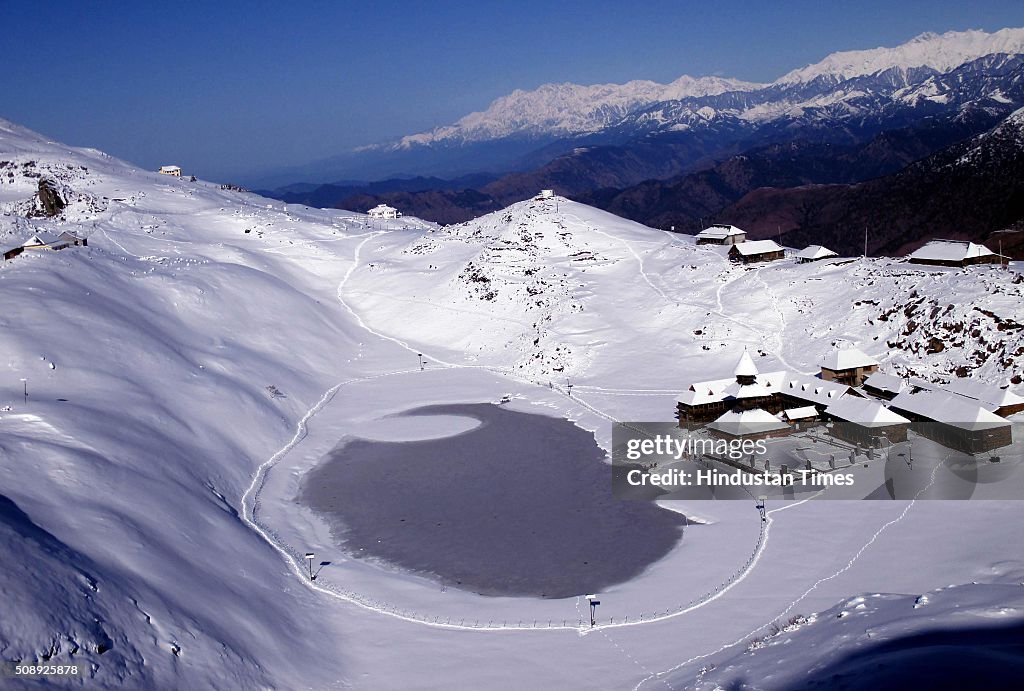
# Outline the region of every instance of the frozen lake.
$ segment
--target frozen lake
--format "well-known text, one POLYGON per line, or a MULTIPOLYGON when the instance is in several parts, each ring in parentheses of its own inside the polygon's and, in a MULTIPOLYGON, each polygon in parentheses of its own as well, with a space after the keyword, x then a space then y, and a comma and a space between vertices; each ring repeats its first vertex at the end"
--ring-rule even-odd
POLYGON ((401 414, 411 425, 424 416, 454 416, 467 421, 455 436, 399 442, 353 437, 343 439, 304 479, 300 499, 329 522, 336 540, 350 555, 382 561, 388 565, 430 577, 449 586, 482 594, 560 598, 595 592, 631 579, 672 550, 681 536, 685 517, 647 502, 617 500, 611 493, 611 469, 592 434, 563 419, 525 413, 488 403, 426 406, 401 414))

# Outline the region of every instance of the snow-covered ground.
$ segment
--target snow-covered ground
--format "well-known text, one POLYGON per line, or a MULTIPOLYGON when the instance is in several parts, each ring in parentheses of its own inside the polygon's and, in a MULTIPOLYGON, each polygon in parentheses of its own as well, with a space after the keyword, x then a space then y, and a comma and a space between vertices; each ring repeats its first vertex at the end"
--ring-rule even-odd
MULTIPOLYGON (((464 225, 441 228, 413 219, 370 222, 364 215, 291 206, 208 184, 146 173, 92 150, 70 149, 0 120, 0 244, 7 250, 39 231, 74 229, 89 237, 89 246, 23 254, 0 265, 0 549, 3 553, 0 658, 91 663, 91 686, 169 688, 519 688, 530 685, 576 688, 688 687, 723 677, 700 675, 711 663, 765 678, 763 688, 791 681, 766 675, 763 651, 784 640, 776 635, 745 658, 747 645, 798 615, 811 616, 865 593, 918 595, 954 584, 980 584, 927 597, 963 605, 932 608, 927 625, 972 626, 1000 607, 1000 621, 1017 620, 1024 560, 1013 502, 809 502, 771 505, 764 523, 751 503, 733 501, 671 506, 694 520, 677 549, 638 578, 602 593, 598 628, 584 628, 585 601, 479 597, 345 557, 316 517, 293 501, 299 477, 345 434, 395 435, 388 415, 429 403, 495 401, 511 393, 515 409, 572 419, 609 449, 612 420, 671 420, 677 394, 693 380, 727 376, 745 346, 761 367, 811 372, 836 343, 849 343, 882 360, 884 369, 940 378, 961 369, 993 383, 1019 375, 1024 343, 1019 274, 986 267, 962 271, 924 269, 881 258, 735 267, 713 249, 564 200, 528 201, 464 225), (56 178, 72 201, 63 218, 31 217, 38 174, 56 178), (329 562, 314 583, 304 576, 306 550, 329 562)), ((890 638, 913 629, 894 625, 901 600, 887 595, 850 616, 880 617, 879 636, 890 638)), ((820 617, 797 633, 815 641, 846 641, 820 617)), ((463 422, 441 419, 432 430, 402 429, 407 438, 458 433, 463 422)), ((811 655, 790 657, 794 670, 812 664, 811 655)))

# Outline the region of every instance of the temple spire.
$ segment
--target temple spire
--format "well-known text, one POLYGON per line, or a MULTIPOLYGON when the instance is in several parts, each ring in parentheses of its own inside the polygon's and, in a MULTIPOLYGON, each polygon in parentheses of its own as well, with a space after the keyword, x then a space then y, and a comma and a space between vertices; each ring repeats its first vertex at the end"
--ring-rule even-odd
POLYGON ((744 385, 754 384, 759 373, 757 368, 749 354, 745 348, 734 370, 734 374, 739 384, 744 385))

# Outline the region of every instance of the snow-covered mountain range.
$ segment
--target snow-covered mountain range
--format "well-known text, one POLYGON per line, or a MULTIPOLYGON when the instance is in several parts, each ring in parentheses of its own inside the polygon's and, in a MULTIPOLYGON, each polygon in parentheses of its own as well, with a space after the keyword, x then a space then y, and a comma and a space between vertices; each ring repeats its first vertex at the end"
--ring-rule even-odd
MULTIPOLYGON (((510 401, 516 410, 571 420, 608 450, 613 420, 671 420, 676 395, 692 380, 727 375, 745 348, 762 366, 812 372, 836 344, 852 344, 880 359, 886 370, 942 379, 963 368, 989 383, 1010 384, 1024 352, 1024 291, 1015 273, 988 266, 959 271, 919 269, 891 259, 839 259, 805 265, 786 260, 750 269, 731 264, 721 252, 562 198, 528 200, 468 223, 443 228, 412 218, 379 221, 361 214, 288 205, 210 183, 149 173, 93 150, 68 147, 0 120, 0 247, 6 250, 67 231, 89 242, 57 251, 27 250, 0 263, 0 661, 78 663, 85 671, 66 685, 87 688, 331 688, 632 687, 665 678, 676 688, 689 683, 706 655, 736 653, 785 614, 822 612, 863 592, 924 594, 952 583, 979 582, 978 587, 937 597, 943 622, 1019 619, 1015 598, 1001 613, 993 609, 1005 587, 1018 587, 1024 564, 1014 502, 806 502, 773 506, 764 521, 748 502, 715 501, 684 507, 696 522, 678 548, 635 580, 602 593, 602 628, 585 629, 580 599, 487 598, 346 554, 284 488, 348 433, 385 429, 405 440, 417 432, 393 416, 425 404, 510 401), (53 216, 37 202, 41 182, 59 191, 67 206, 53 216), (314 582, 306 573, 308 551, 322 568, 314 582), (936 333, 951 340, 942 352, 926 347, 936 333), (677 611, 654 621, 637 613, 677 611)), ((850 629, 808 625, 803 635, 839 643, 850 629)), ((426 426, 431 439, 462 432, 441 416, 426 426)), ((896 638, 900 627, 887 627, 878 636, 896 638)))
POLYGON ((485 111, 471 113, 452 125, 404 137, 393 145, 398 149, 447 142, 469 143, 514 136, 569 136, 595 132, 615 124, 636 108, 662 101, 721 94, 732 91, 751 91, 764 85, 717 77, 692 77, 685 75, 667 85, 645 80, 630 81, 624 84, 580 85, 570 83, 546 84, 529 91, 517 90, 494 101, 485 111))
POLYGON ((988 55, 1001 54, 1007 55, 1024 53, 1024 28, 1006 28, 992 33, 976 30, 938 34, 930 32, 924 33, 901 45, 892 48, 880 47, 875 49, 843 51, 831 54, 819 62, 790 72, 776 80, 775 84, 789 84, 814 81, 823 77, 838 82, 860 76, 867 76, 893 69, 906 73, 916 68, 926 67, 941 73, 948 72, 958 66, 988 55))
MULTIPOLYGON (((668 85, 645 81, 588 86, 572 84, 546 84, 532 91, 518 90, 493 102, 486 110, 469 114, 451 125, 401 138, 383 148, 405 148, 443 144, 465 144, 509 137, 570 136, 596 133, 607 128, 619 130, 641 127, 657 115, 659 129, 680 129, 693 124, 695 114, 705 121, 723 110, 742 119, 762 122, 783 116, 797 109, 821 108, 864 98, 881 89, 889 93, 938 82, 937 77, 988 55, 1010 56, 1024 54, 1024 29, 1007 28, 993 33, 973 31, 922 34, 899 47, 835 52, 817 63, 791 71, 768 85, 721 78, 683 76, 668 85), (686 102, 682 112, 674 112, 669 102, 686 102), (859 78, 856 83, 839 86, 859 78)), ((902 91, 894 97, 904 101, 915 98, 914 91, 902 91)), ((927 98, 941 99, 944 91, 933 87, 927 98)))
MULTIPOLYGON (((616 195, 631 198, 625 216, 653 224, 666 215, 637 188, 655 181, 672 181, 749 152, 756 158, 765 147, 792 144, 803 150, 818 148, 809 182, 862 181, 834 175, 843 168, 850 147, 861 147, 879 160, 905 163, 937 152, 956 141, 983 132, 1024 104, 1024 29, 1005 29, 992 33, 973 31, 926 34, 898 47, 836 53, 814 65, 796 70, 769 84, 752 84, 718 78, 682 78, 666 86, 640 80, 622 85, 549 85, 499 98, 484 112, 470 114, 456 123, 323 162, 316 173, 294 171, 290 180, 397 177, 374 186, 333 185, 290 187, 268 194, 292 202, 365 210, 382 201, 442 223, 464 220, 526 198, 542 187, 604 207, 601 200, 616 195), (414 172, 458 179, 409 183, 403 177, 414 172), (907 139, 917 143, 908 150, 901 148, 907 139)), ((721 211, 722 207, 670 222, 681 228, 696 228, 700 218, 721 211)), ((704 199, 682 198, 681 207, 707 206, 704 199)), ((896 172, 897 166, 879 169, 868 177, 896 172)))

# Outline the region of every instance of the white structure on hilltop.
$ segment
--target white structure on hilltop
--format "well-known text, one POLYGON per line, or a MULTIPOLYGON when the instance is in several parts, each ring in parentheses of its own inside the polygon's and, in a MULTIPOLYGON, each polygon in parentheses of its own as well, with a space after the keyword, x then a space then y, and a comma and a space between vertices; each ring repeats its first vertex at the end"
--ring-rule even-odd
POLYGON ((181 177, 181 167, 174 165, 165 165, 160 168, 158 172, 163 175, 168 175, 177 177, 181 177))
POLYGON ((369 210, 367 214, 370 218, 381 219, 396 219, 401 215, 396 208, 383 204, 379 204, 379 205, 369 210))
POLYGON ((555 195, 553 189, 542 189, 538 195, 537 194, 537 199, 542 200, 548 199, 552 199, 555 195))
POLYGON ((746 241, 746 232, 739 228, 731 225, 713 225, 699 232, 696 237, 696 245, 707 244, 732 245, 746 241))

